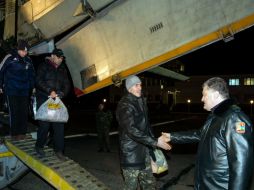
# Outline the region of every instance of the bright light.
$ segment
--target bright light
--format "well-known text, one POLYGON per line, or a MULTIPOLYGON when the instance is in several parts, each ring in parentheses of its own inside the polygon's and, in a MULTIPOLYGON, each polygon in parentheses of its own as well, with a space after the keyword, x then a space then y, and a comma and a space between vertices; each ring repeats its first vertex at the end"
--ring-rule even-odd
POLYGON ((250 104, 253 104, 254 102, 253 100, 250 100, 250 104))
POLYGON ((191 103, 191 100, 189 99, 188 98, 187 103, 191 103))
POLYGON ((108 99, 103 99, 104 104, 107 100, 108 99))
POLYGON ((164 89, 164 87, 165 86, 161 85, 161 89, 164 89))

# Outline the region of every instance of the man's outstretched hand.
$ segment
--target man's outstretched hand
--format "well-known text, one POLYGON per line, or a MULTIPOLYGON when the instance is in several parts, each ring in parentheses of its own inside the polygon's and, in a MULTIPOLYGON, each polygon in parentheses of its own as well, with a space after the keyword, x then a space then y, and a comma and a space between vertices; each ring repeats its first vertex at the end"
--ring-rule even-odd
POLYGON ((165 136, 167 135, 162 135, 158 138, 157 145, 157 146, 165 150, 170 150, 172 148, 170 144, 169 146, 168 142, 171 140, 165 136))

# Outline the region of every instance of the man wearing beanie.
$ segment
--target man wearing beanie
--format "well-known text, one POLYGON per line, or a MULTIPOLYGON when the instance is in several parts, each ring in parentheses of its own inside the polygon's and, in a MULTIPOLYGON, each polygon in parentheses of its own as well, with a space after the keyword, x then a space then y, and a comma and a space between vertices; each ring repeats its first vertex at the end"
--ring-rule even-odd
POLYGON ((170 150, 171 148, 169 144, 167 144, 168 139, 162 136, 157 139, 154 136, 150 127, 150 124, 148 120, 148 116, 146 103, 142 95, 142 91, 141 81, 139 77, 132 75, 127 78, 125 84, 127 91, 127 95, 123 96, 118 104, 116 112, 116 117, 119 124, 120 155, 120 162, 124 178, 124 189, 129 190, 136 190, 140 183, 141 189, 150 190, 154 190, 156 185, 154 177, 152 173, 151 166, 150 154, 149 153, 153 148, 158 147, 162 148, 166 150, 170 150))
POLYGON ((35 73, 33 65, 31 59, 27 55, 29 47, 27 42, 24 40, 19 40, 17 45, 17 49, 16 49, 5 57, 2 62, 1 66, 0 75, 0 92, 5 94, 7 98, 8 105, 10 118, 10 134, 14 140, 19 140, 24 139, 27 131, 28 116, 29 100, 29 96, 34 88, 35 78, 35 73))

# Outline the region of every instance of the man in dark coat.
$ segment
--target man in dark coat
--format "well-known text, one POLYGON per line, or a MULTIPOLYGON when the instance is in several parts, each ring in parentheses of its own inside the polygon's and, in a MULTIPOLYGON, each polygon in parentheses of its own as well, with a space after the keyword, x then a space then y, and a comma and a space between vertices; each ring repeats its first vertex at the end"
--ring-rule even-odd
POLYGON ((204 104, 204 109, 211 112, 204 125, 200 130, 196 131, 168 133, 164 133, 171 141, 173 143, 184 143, 199 142, 196 165, 195 178, 195 190, 227 190, 247 190, 249 185, 253 168, 253 130, 251 121, 229 97, 228 87, 225 81, 217 76, 208 80, 203 84, 202 101, 204 104))
POLYGON ((10 133, 14 140, 19 140, 24 139, 27 131, 29 101, 29 97, 34 87, 35 79, 35 72, 32 63, 31 59, 27 56, 29 47, 28 43, 24 40, 19 40, 18 42, 17 49, 12 52, 5 57, 1 64, 0 77, 0 92, 5 94, 7 99, 10 118, 10 133))
MULTIPOLYGON (((70 89, 70 82, 66 66, 63 62, 65 58, 62 49, 54 49, 50 57, 46 57, 44 62, 40 64, 37 71, 36 82, 36 90, 37 106, 38 108, 50 97, 54 99, 55 97, 63 98, 69 93, 70 89)), ((64 146, 64 123, 58 122, 53 122, 39 121, 39 126, 37 134, 37 140, 35 148, 37 153, 41 156, 45 155, 43 148, 46 143, 49 129, 51 125, 53 129, 53 134, 54 148, 56 155, 60 160, 66 160, 63 154, 64 146)))
POLYGON ((147 107, 141 92, 142 87, 141 84, 141 80, 136 76, 132 75, 126 79, 126 88, 128 92, 120 101, 117 106, 116 115, 119 126, 120 154, 120 162, 123 173, 124 179, 124 189, 129 190, 136 190, 139 182, 142 189, 147 190, 155 190, 155 180, 152 173, 150 156, 149 152, 154 148, 158 147, 162 148, 166 150, 170 150, 171 148, 169 144, 166 143, 167 139, 162 136, 159 139, 155 138, 151 130, 150 125, 148 119, 147 107))

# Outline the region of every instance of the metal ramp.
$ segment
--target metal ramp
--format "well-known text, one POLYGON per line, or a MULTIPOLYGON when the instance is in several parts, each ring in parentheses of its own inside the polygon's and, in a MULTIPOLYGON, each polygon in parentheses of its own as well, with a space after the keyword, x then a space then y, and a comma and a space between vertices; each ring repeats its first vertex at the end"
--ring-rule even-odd
POLYGON ((27 138, 23 140, 15 141, 9 137, 5 137, 5 144, 9 150, 13 153, 29 167, 33 170, 57 189, 64 190, 108 190, 110 189, 106 186, 77 163, 70 159, 68 157, 66 161, 61 161, 55 156, 52 148, 45 148, 46 156, 43 158, 37 155, 34 149, 35 141, 31 136, 27 136, 27 138))

